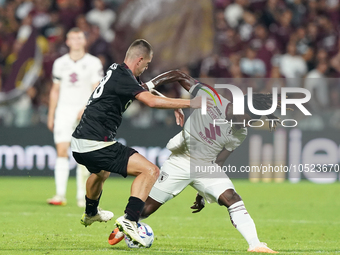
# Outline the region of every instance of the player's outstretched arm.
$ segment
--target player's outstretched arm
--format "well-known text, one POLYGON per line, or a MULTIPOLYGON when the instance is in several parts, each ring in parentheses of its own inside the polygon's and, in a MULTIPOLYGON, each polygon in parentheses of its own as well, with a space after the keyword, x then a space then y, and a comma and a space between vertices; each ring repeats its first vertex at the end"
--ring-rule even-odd
MULTIPOLYGON (((190 100, 186 99, 181 99, 165 98, 153 95, 150 92, 146 91, 138 94, 135 98, 148 106, 152 108, 169 109, 190 108, 201 108, 201 97, 197 97, 193 99, 190 100)), ((210 107, 212 106, 212 102, 207 100, 207 106, 210 107)))
POLYGON ((181 71, 177 70, 173 70, 166 72, 159 75, 148 82, 146 84, 149 90, 160 85, 173 82, 179 82, 182 87, 188 91, 189 91, 191 87, 195 85, 197 82, 195 79, 181 71))
POLYGON ((224 163, 230 155, 232 152, 233 151, 229 151, 224 148, 217 156, 215 162, 217 164, 221 167, 222 167, 224 163))

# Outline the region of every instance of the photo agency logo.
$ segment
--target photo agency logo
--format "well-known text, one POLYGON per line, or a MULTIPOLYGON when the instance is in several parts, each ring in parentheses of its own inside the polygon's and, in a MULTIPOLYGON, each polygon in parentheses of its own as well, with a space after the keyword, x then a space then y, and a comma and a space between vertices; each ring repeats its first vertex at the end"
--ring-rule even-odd
MULTIPOLYGON (((228 84, 215 84, 215 89, 227 89, 231 92, 233 100, 233 115, 245 115, 245 107, 247 107, 247 111, 254 115, 261 116, 267 116, 274 113, 276 111, 278 104, 278 88, 272 88, 272 104, 271 108, 264 110, 255 109, 253 102, 253 89, 250 87, 247 88, 247 102, 245 102, 245 96, 240 88, 234 85, 228 84)), ((304 115, 309 116, 313 115, 305 108, 303 104, 308 102, 311 98, 311 92, 304 88, 283 87, 280 94, 281 96, 280 100, 281 106, 281 116, 287 116, 287 105, 295 105, 304 115), (286 98, 289 93, 301 94, 305 96, 301 98, 286 98)), ((242 122, 235 122, 224 119, 213 119, 213 126, 230 123, 231 126, 238 124, 243 124, 243 127, 249 126, 250 127, 262 127, 265 121, 269 123, 272 128, 275 124, 275 119, 251 119, 246 122, 245 118, 242 122), (253 122, 258 122, 255 126, 253 122)), ((298 123, 296 119, 281 119, 281 125, 284 127, 296 127, 298 123)), ((202 102, 201 115, 207 115, 207 97, 202 95, 202 102)), ((206 86, 215 93, 222 106, 222 102, 220 97, 214 88, 208 85, 204 84, 206 86)), ((199 88, 206 92, 213 99, 215 106, 217 105, 213 95, 207 89, 199 88)))

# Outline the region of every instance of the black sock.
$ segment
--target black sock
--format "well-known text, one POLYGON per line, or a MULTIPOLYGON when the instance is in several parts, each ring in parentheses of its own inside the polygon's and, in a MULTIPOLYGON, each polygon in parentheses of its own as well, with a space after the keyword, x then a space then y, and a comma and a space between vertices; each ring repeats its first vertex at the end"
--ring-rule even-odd
POLYGON ((100 197, 101 199, 102 192, 101 192, 98 199, 96 200, 89 199, 86 195, 85 198, 86 202, 85 213, 89 216, 94 216, 98 213, 98 209, 96 208, 98 208, 100 197))
POLYGON ((130 196, 129 201, 124 212, 126 213, 126 218, 129 220, 133 221, 138 222, 139 219, 145 204, 142 200, 136 197, 130 196))

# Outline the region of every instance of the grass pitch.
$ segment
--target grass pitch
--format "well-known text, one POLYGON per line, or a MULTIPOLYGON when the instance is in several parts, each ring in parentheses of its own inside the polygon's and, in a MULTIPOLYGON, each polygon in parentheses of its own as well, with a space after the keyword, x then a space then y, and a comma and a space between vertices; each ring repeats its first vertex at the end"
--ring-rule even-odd
MULTIPOLYGON (((196 194, 195 190, 189 187, 180 195, 163 206, 153 215, 144 221, 153 228, 155 235, 155 241, 150 249, 128 249, 124 241, 115 246, 111 246, 107 243, 107 239, 114 226, 114 220, 107 223, 95 223, 91 226, 86 228, 79 223, 83 210, 77 207, 75 198, 76 186, 74 178, 70 178, 68 186, 68 204, 63 207, 50 206, 45 203, 46 199, 54 195, 54 179, 50 177, 0 177, 0 254, 186 254, 247 254, 247 243, 230 222, 228 213, 226 209, 215 204, 208 204, 199 214, 192 214, 190 209, 196 194)), ((271 183, 267 184, 261 183, 255 184, 240 180, 235 180, 234 184, 238 192, 242 197, 250 214, 255 221, 260 240, 266 242, 270 248, 277 250, 282 254, 340 254, 340 215, 339 183, 320 185, 304 182, 297 184, 284 183, 278 184, 271 183)), ((129 195, 130 185, 133 179, 124 179, 120 177, 111 177, 106 181, 100 206, 115 213, 114 219, 122 215, 129 195)))

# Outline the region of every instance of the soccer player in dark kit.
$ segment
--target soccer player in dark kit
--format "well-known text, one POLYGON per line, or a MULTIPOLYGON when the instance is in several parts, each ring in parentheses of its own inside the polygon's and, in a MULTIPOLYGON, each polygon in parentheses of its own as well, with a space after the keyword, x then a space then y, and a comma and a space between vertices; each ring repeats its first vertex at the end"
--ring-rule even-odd
MULTIPOLYGON (((150 107, 167 109, 194 108, 200 108, 202 98, 198 97, 191 100, 165 98, 153 95, 148 90, 162 83, 177 81, 173 76, 168 79, 156 78, 142 86, 139 77, 147 68, 153 57, 153 53, 150 44, 142 38, 133 42, 127 51, 124 63, 120 64, 115 63, 110 66, 105 76, 92 94, 79 124, 73 134, 71 145, 74 157, 77 162, 86 166, 91 174, 86 183, 86 203, 85 212, 81 219, 81 223, 86 226, 90 225, 96 221, 101 222, 110 220, 113 216, 113 212, 97 209, 102 192, 102 188, 105 181, 109 176, 111 172, 119 174, 123 176, 132 175, 136 177, 131 186, 131 192, 124 216, 119 217, 116 221, 116 226, 136 243, 145 246, 144 242, 139 235, 137 229, 137 223, 147 198, 152 187, 159 175, 159 168, 153 164, 133 149, 125 146, 114 140, 117 131, 122 121, 122 115, 135 98, 150 107)), ((176 117, 178 119, 183 118, 178 110, 176 117)))

